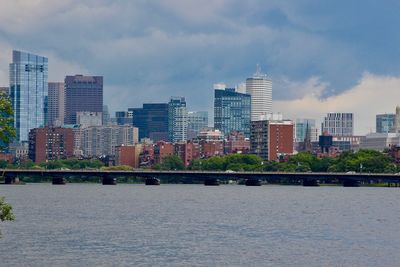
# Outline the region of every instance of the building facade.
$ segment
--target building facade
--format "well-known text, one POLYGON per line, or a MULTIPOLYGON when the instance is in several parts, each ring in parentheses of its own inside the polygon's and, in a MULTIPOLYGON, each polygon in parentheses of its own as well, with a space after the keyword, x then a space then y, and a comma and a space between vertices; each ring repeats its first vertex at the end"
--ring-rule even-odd
POLYGON ((272 81, 267 75, 262 73, 259 67, 257 67, 257 70, 253 77, 246 79, 246 89, 247 93, 251 95, 251 121, 255 121, 260 120, 262 115, 265 115, 272 112, 272 81))
POLYGON ((31 130, 29 134, 29 158, 36 163, 44 162, 50 160, 54 160, 67 159, 73 156, 74 148, 74 135, 72 129, 63 128, 59 127, 55 128, 51 127, 46 127, 42 128, 36 128, 31 130))
POLYGON ((12 102, 14 113, 14 126, 16 129, 16 141, 28 141, 29 139, 28 135, 31 129, 42 127, 46 124, 47 120, 48 82, 48 58, 24 52, 13 50, 13 60, 9 67, 10 89, 10 97, 12 102))
POLYGON ((94 126, 82 129, 82 146, 83 156, 88 158, 92 157, 109 156, 115 156, 115 147, 125 145, 135 145, 138 141, 138 128, 126 125, 122 126, 94 126))
POLYGON ((277 121, 266 120, 262 121, 253 121, 251 125, 251 130, 250 147, 251 153, 255 154, 261 157, 262 159, 272 161, 277 161, 283 158, 284 156, 293 154, 294 146, 293 138, 294 134, 294 126, 292 121, 277 121))
POLYGON ((76 115, 77 123, 80 127, 81 128, 86 128, 92 126, 102 126, 102 112, 91 112, 83 111, 81 112, 77 112, 76 115))
POLYGON ((137 145, 131 145, 127 146, 127 145, 116 146, 115 149, 115 165, 118 166, 129 166, 133 168, 138 168, 139 166, 139 161, 142 148, 140 144, 135 144, 137 145))
POLYGON ((128 111, 132 112, 133 120, 133 126, 138 127, 139 129, 139 139, 148 138, 156 142, 159 141, 167 141, 169 137, 168 134, 168 103, 145 103, 142 108, 129 108, 128 111))
POLYGON ((395 130, 395 125, 396 115, 394 114, 379 114, 377 115, 376 116, 376 133, 387 133, 394 132, 395 130))
POLYGON ((313 119, 296 119, 295 126, 295 142, 304 142, 305 139, 307 135, 310 139, 311 142, 315 142, 318 141, 318 129, 316 126, 316 121, 313 119))
POLYGON ((64 83, 62 82, 49 82, 48 85, 48 125, 51 126, 59 127, 63 125, 64 124, 65 108, 65 94, 64 83))
POLYGON ((236 92, 234 88, 227 88, 223 90, 216 89, 214 93, 214 127, 222 132, 226 135, 233 131, 238 131, 242 133, 249 138, 250 136, 251 107, 251 96, 248 94, 244 94, 236 92))
POLYGON ((188 114, 186 106, 186 101, 184 97, 171 97, 169 104, 168 117, 169 115, 168 122, 168 126, 169 140, 172 142, 184 141, 187 140, 187 127, 188 123, 187 118, 188 114))
POLYGON ((201 130, 208 127, 208 112, 204 111, 191 111, 193 112, 188 112, 188 118, 187 135, 187 139, 190 140, 196 138, 200 131, 201 130))
POLYGON ((321 134, 327 133, 328 134, 334 136, 352 136, 354 131, 354 126, 353 113, 328 113, 326 117, 324 118, 321 129, 321 134))
POLYGON ((65 118, 64 120, 65 124, 77 124, 77 112, 102 112, 103 108, 103 76, 90 76, 76 75, 74 76, 66 76, 65 81, 65 118))

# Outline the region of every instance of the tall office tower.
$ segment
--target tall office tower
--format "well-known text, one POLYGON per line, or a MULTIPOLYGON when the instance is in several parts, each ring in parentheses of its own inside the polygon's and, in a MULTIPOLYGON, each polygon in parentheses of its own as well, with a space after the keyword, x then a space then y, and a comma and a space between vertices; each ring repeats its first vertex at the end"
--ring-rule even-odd
POLYGON ((4 94, 8 96, 9 94, 9 87, 0 87, 0 94, 4 94))
POLYGON ((394 131, 396 133, 400 133, 400 106, 396 106, 395 122, 394 131))
POLYGON ((132 125, 133 121, 133 112, 131 111, 125 112, 127 111, 118 111, 115 113, 116 119, 117 126, 118 125, 132 125))
POLYGON ((214 128, 223 132, 227 136, 233 131, 237 131, 243 133, 248 139, 250 136, 250 130, 251 108, 251 96, 248 94, 244 94, 236 92, 234 88, 227 88, 224 90, 216 89, 214 96, 214 128))
POLYGON ((65 100, 64 82, 49 82, 48 85, 48 125, 53 126, 60 126, 64 124, 65 100))
POLYGON ((394 132, 395 130, 394 126, 395 128, 396 115, 394 114, 379 114, 377 115, 376 116, 376 133, 385 133, 394 132))
POLYGON ((90 112, 102 112, 103 108, 103 76, 90 76, 76 75, 74 76, 66 76, 65 81, 65 124, 76 124, 76 113, 85 111, 90 112))
POLYGON ((168 103, 148 103, 144 104, 142 108, 129 108, 128 111, 132 112, 133 118, 133 125, 139 128, 139 139, 145 138, 149 138, 154 141, 168 141, 168 103))
POLYGON ((191 111, 193 112, 188 112, 188 118, 187 136, 188 140, 192 140, 190 139, 196 138, 201 129, 208 127, 208 112, 206 111, 191 111))
POLYGON ((184 97, 171 97, 169 104, 169 109, 168 114, 169 118, 168 121, 168 126, 169 140, 172 142, 184 141, 187 140, 187 113, 186 102, 184 97))
POLYGON ((109 110, 107 105, 103 105, 102 118, 102 123, 105 127, 106 126, 110 124, 110 115, 109 110))
POLYGON ((9 65, 10 77, 10 95, 14 111, 14 126, 16 129, 16 141, 28 141, 29 139, 28 135, 30 130, 44 126, 46 122, 48 87, 48 58, 24 52, 13 50, 13 62, 9 65))
POLYGON ((261 73, 261 68, 257 64, 257 70, 253 77, 246 79, 246 89, 247 93, 251 95, 251 121, 262 120, 262 116, 272 112, 272 80, 265 74, 261 73))
POLYGON ((328 113, 324 120, 322 124, 321 134, 325 134, 326 133, 330 135, 337 136, 352 136, 354 131, 353 129, 354 125, 353 118, 353 113, 328 113))
POLYGON ((297 119, 295 123, 295 141, 298 142, 302 142, 305 140, 308 130, 308 135, 310 138, 310 142, 314 142, 318 141, 318 129, 316 126, 316 121, 313 119, 297 119))
POLYGON ((265 120, 260 121, 255 121, 251 122, 251 130, 250 147, 251 153, 255 154, 259 156, 265 160, 274 161, 279 161, 286 155, 294 154, 293 153, 294 146, 293 141, 293 122, 286 120, 281 121, 265 120))

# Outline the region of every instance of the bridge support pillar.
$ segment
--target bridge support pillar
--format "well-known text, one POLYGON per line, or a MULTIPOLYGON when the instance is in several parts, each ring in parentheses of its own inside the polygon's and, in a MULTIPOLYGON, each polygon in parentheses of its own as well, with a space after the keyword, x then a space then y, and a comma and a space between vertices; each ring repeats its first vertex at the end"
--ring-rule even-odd
POLYGON ((116 185, 117 183, 116 178, 109 176, 105 175, 107 176, 103 176, 102 180, 102 184, 105 185, 116 185))
POLYGON ((343 187, 360 187, 360 181, 356 180, 344 180, 343 183, 343 187))
POLYGON ((261 186, 261 180, 257 179, 248 179, 245 181, 245 185, 248 186, 261 186))
POLYGON ((311 186, 316 187, 320 186, 319 181, 315 179, 304 179, 303 182, 303 186, 311 186))
POLYGON ((160 185, 160 180, 154 177, 148 177, 150 178, 146 178, 145 181, 145 185, 160 185))
POLYGON ((207 186, 219 186, 220 184, 220 180, 215 178, 206 178, 204 181, 204 185, 207 186))
POLYGON ((58 177, 56 176, 52 178, 52 184, 55 185, 65 185, 66 183, 66 179, 63 177, 58 177))

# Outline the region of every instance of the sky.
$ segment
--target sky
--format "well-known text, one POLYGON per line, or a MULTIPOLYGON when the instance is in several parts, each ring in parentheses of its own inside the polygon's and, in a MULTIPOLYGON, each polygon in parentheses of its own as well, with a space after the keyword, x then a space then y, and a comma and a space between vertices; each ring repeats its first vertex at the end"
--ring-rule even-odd
POLYGON ((212 115, 213 103, 213 83, 223 82, 231 88, 254 74, 257 64, 273 79, 273 91, 274 111, 283 113, 286 118, 313 118, 320 121, 327 112, 355 112, 355 134, 365 134, 375 130, 375 114, 380 113, 393 113, 400 102, 400 36, 397 31, 400 20, 400 2, 392 0, 378 1, 332 0, 216 0, 212 1, 174 0, 67 0, 63 1, 45 0, 0 0, 0 86, 8 86, 8 69, 13 49, 35 53, 49 58, 49 81, 62 81, 67 74, 104 75, 104 101, 113 112, 131 107, 139 107, 145 102, 167 102, 171 96, 185 96, 189 110, 208 110, 212 115))

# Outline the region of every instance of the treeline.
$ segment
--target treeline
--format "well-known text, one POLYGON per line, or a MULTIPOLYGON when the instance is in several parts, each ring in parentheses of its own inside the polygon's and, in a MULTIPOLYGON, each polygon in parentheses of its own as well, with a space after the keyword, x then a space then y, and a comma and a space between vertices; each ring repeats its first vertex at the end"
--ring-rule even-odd
POLYGON ((58 160, 43 162, 39 164, 35 164, 33 161, 29 160, 24 161, 20 163, 8 164, 5 160, 0 160, 0 168, 21 169, 68 169, 72 170, 85 169, 97 169, 102 167, 105 165, 99 160, 93 159, 89 160, 67 159, 65 160, 58 160))
MULTIPOLYGON (((394 160, 387 154, 372 150, 360 150, 357 152, 346 152, 335 158, 319 158, 307 152, 301 152, 295 155, 291 156, 287 162, 274 162, 264 161, 256 155, 246 154, 234 154, 223 156, 218 156, 205 159, 194 159, 186 169, 191 170, 224 171, 261 171, 284 172, 348 172, 385 173, 395 173, 400 172, 400 166, 395 164, 394 160)), ((161 164, 155 166, 156 169, 165 170, 184 170, 185 166, 179 157, 175 156, 167 156, 161 164)))

